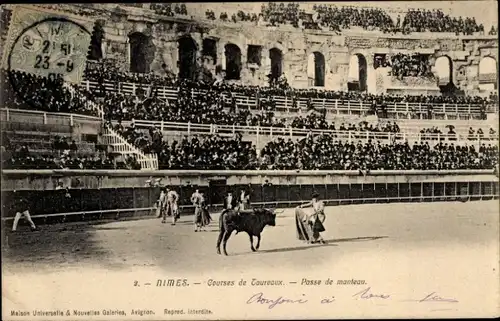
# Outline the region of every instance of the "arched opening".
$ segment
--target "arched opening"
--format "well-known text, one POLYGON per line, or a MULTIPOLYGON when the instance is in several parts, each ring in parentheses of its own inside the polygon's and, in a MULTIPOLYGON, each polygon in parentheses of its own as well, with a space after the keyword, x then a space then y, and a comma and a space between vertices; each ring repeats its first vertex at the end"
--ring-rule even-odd
POLYGON ((497 64, 495 59, 491 57, 484 57, 479 64, 479 84, 480 90, 493 90, 497 89, 497 64))
POLYGON ((453 74, 452 61, 450 57, 446 56, 441 56, 436 59, 435 64, 435 73, 437 77, 438 85, 441 90, 442 94, 453 93, 457 90, 456 89, 453 83, 453 74))
POLYGON ((179 56, 178 64, 179 68, 179 79, 187 79, 194 80, 196 77, 196 73, 197 63, 196 58, 197 46, 194 40, 190 37, 183 37, 178 40, 179 56))
POLYGON ((148 73, 150 70, 150 64, 154 58, 154 54, 155 48, 152 42, 151 38, 139 32, 135 32, 129 36, 130 52, 130 71, 137 73, 148 73))
POLYGON ((103 27, 104 23, 102 20, 97 20, 94 25, 94 26, 91 38, 90 46, 87 58, 89 60, 100 60, 103 58, 102 45, 102 41, 104 38, 104 31, 103 27))
POLYGON ((438 58, 437 57, 435 64, 435 70, 437 75, 438 81, 438 85, 441 86, 445 86, 452 82, 453 82, 452 75, 452 64, 451 59, 447 56, 442 56, 438 58))
POLYGON ((271 82, 276 80, 282 75, 283 69, 283 56, 282 51, 277 48, 271 48, 269 52, 269 56, 271 63, 271 70, 270 74, 271 78, 271 82))
POLYGON ((310 86, 321 87, 325 86, 325 59, 322 53, 318 52, 314 52, 309 55, 308 60, 308 66, 307 70, 308 78, 308 82, 310 86))
POLYGON ((240 80, 240 74, 242 66, 241 59, 241 50, 237 45, 233 44, 227 44, 225 47, 226 67, 225 65, 226 73, 226 80, 240 80))
POLYGON ((356 54, 351 57, 349 64, 348 87, 348 91, 366 91, 367 73, 367 62, 365 57, 361 54, 356 54))

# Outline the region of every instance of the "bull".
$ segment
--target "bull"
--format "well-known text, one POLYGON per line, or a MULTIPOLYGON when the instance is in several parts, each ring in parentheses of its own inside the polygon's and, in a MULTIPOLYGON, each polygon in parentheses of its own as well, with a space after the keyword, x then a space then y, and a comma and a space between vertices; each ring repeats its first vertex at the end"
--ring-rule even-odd
POLYGON ((221 242, 223 242, 223 249, 224 255, 228 256, 226 249, 226 244, 232 233, 235 229, 237 234, 240 232, 246 232, 249 236, 251 244, 251 249, 254 253, 260 247, 261 233, 266 225, 275 226, 276 215, 275 211, 263 208, 255 208, 250 212, 242 212, 238 213, 232 210, 228 210, 222 213, 219 218, 219 234, 217 242, 217 253, 221 255, 220 246, 221 242), (253 236, 257 236, 258 241, 256 246, 254 249, 253 240, 253 236))

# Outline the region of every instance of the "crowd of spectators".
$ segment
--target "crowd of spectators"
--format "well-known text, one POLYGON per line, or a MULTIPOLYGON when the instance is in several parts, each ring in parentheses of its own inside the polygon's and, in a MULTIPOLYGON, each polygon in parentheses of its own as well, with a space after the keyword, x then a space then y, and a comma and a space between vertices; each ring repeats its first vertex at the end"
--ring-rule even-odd
POLYGON ((205 18, 209 20, 216 20, 216 16, 214 11, 209 9, 207 9, 205 13, 205 18))
POLYGON ((428 56, 419 54, 411 54, 413 55, 399 53, 392 56, 390 64, 391 68, 391 74, 396 77, 400 79, 407 77, 413 77, 432 78, 433 74, 429 63, 428 56))
POLYGON ((97 116, 95 112, 83 97, 74 97, 68 89, 64 87, 62 79, 52 79, 31 74, 19 71, 7 71, 2 69, 1 75, 2 81, 1 96, 4 107, 15 109, 32 109, 49 112, 77 113, 97 116))
MULTIPOLYGON (((439 9, 430 10, 420 9, 409 9, 403 16, 399 15, 395 20, 382 8, 368 8, 348 6, 320 5, 314 5, 312 11, 308 12, 300 7, 299 3, 283 3, 271 2, 262 5, 260 13, 249 13, 239 10, 235 13, 229 14, 223 11, 219 15, 219 19, 223 21, 230 21, 234 22, 247 21, 255 22, 262 20, 273 26, 288 24, 296 28, 315 29, 327 28, 331 31, 340 32, 344 29, 348 29, 352 27, 360 27, 366 30, 377 30, 387 33, 401 32, 407 34, 414 32, 444 32, 467 35, 485 32, 483 25, 477 23, 474 17, 453 17, 439 9)), ((187 6, 183 3, 152 3, 149 8, 157 14, 167 16, 188 15, 187 6)), ((70 5, 62 5, 46 4, 42 6, 61 11, 70 12, 77 15, 90 16, 94 15, 99 9, 90 4, 70 5)), ((210 20, 216 20, 215 11, 209 9, 205 13, 205 17, 210 20)), ((493 26, 488 34, 497 35, 497 31, 493 26)), ((116 10, 121 9, 117 6, 116 10)))
POLYGON ((261 8, 261 15, 263 20, 270 23, 270 25, 274 26, 286 24, 289 24, 297 28, 299 27, 299 19, 301 19, 304 12, 304 10, 299 10, 299 3, 283 3, 269 2, 268 5, 263 4, 261 8))
POLYGON ((247 142, 242 142, 242 136, 237 134, 232 138, 222 138, 216 135, 208 136, 195 136, 191 138, 183 137, 180 142, 176 140, 169 142, 165 141, 161 132, 158 128, 150 128, 147 133, 137 129, 133 126, 123 127, 120 122, 113 127, 119 133, 129 142, 147 153, 157 153, 159 164, 159 169, 237 169, 257 169, 258 164, 256 147, 247 142))
POLYGON ((190 88, 184 87, 180 87, 176 101, 172 102, 159 98, 152 92, 149 96, 141 95, 128 95, 111 92, 107 92, 101 100, 101 104, 104 108, 106 118, 111 120, 124 120, 129 121, 134 119, 143 120, 154 120, 158 121, 206 124, 229 125, 258 126, 280 126, 282 120, 275 119, 273 112, 263 110, 259 113, 252 114, 250 110, 237 108, 235 100, 231 99, 229 104, 224 98, 219 91, 208 90, 199 95, 193 96, 190 88))
MULTIPOLYGON (((195 136, 190 139, 184 137, 180 142, 174 141, 169 144, 164 140, 161 131, 157 128, 150 128, 149 133, 132 127, 124 128, 119 122, 114 128, 131 143, 149 153, 158 153, 160 169, 249 169, 290 170, 300 169, 309 170, 317 169, 352 170, 366 170, 455 169, 492 169, 498 162, 498 146, 483 145, 478 153, 473 146, 463 147, 440 142, 431 149, 429 141, 411 146, 406 142, 402 143, 393 140, 391 144, 383 144, 370 138, 367 144, 343 142, 337 139, 337 135, 326 134, 314 135, 310 132, 305 139, 298 141, 286 140, 282 138, 270 142, 262 149, 259 158, 255 147, 248 142, 243 142, 241 134, 237 134, 232 138, 222 138, 216 135, 206 136, 195 136)), ((396 123, 389 123, 380 128, 374 128, 364 123, 339 126, 339 130, 350 130, 374 132, 400 132, 396 123)), ((423 134, 441 132, 437 127, 422 129, 423 134)), ((451 125, 449 133, 454 133, 451 125)))
POLYGON ((64 146, 64 142, 54 142, 54 149, 51 153, 40 154, 31 152, 26 144, 19 147, 3 146, 2 155, 2 168, 5 169, 133 169, 125 163, 114 163, 111 157, 100 154, 96 154, 92 156, 77 156, 71 153, 73 145, 64 146))
MULTIPOLYGON (((242 85, 234 83, 218 82, 210 82, 183 80, 179 80, 173 77, 163 77, 152 73, 144 74, 121 72, 114 70, 113 68, 102 65, 86 72, 86 79, 97 82, 125 82, 157 86, 174 87, 183 87, 198 90, 202 89, 209 90, 220 93, 229 93, 230 92, 245 95, 251 98, 268 99, 273 96, 284 96, 293 99, 325 99, 338 100, 341 105, 347 104, 348 101, 361 101, 368 104, 375 103, 380 104, 385 103, 389 104, 399 103, 444 104, 468 104, 485 106, 494 100, 485 97, 464 95, 398 95, 382 94, 376 95, 363 92, 349 91, 343 91, 321 90, 313 88, 309 89, 299 89, 291 88, 283 77, 280 78, 280 84, 276 86, 263 87, 259 86, 242 85)), ((407 74, 414 74, 412 73, 406 71, 415 69, 419 74, 427 74, 428 68, 425 62, 421 68, 420 64, 415 67, 399 67, 401 63, 396 63, 396 73, 407 74)))
POLYGON ((113 61, 104 60, 101 62, 88 62, 84 74, 84 79, 97 82, 103 84, 105 81, 110 82, 117 82, 115 83, 124 82, 168 87, 179 86, 175 76, 163 76, 153 73, 142 73, 124 72, 119 70, 113 61))
POLYGON ((497 132, 492 128, 490 128, 488 132, 488 137, 485 133, 482 129, 483 128, 479 128, 475 130, 471 127, 470 126, 468 133, 467 139, 472 141, 477 140, 482 140, 480 141, 489 140, 497 140, 498 138, 497 132))
POLYGON ((67 154, 63 154, 60 158, 53 155, 31 155, 23 157, 22 156, 14 155, 11 157, 3 160, 2 168, 5 169, 86 169, 90 170, 109 169, 134 169, 123 163, 119 163, 115 166, 113 161, 110 157, 104 158, 99 156, 91 157, 87 156, 79 157, 72 157, 67 154))
MULTIPOLYGON (((257 22, 258 18, 258 17, 255 13, 251 14, 246 13, 241 10, 237 11, 239 12, 231 14, 231 19, 229 19, 227 12, 221 12, 219 16, 219 20, 226 22, 230 20, 230 21, 234 23, 241 22, 257 22)), ((215 12, 211 10, 208 9, 205 13, 205 17, 210 20, 216 20, 215 12)))
MULTIPOLYGON (((231 138, 222 138, 216 135, 187 137, 169 142, 163 140, 161 133, 151 128, 149 136, 134 129, 126 129, 122 134, 130 140, 148 147, 158 154, 160 169, 196 169, 231 170, 242 169, 251 170, 255 169, 272 170, 357 170, 365 171, 376 170, 442 170, 465 169, 493 169, 498 163, 498 146, 484 143, 476 150, 474 146, 460 146, 441 142, 432 147, 428 142, 415 143, 412 147, 407 142, 386 144, 370 140, 364 144, 360 141, 356 143, 337 141, 333 135, 310 135, 299 141, 286 140, 281 138, 270 142, 262 149, 259 157, 255 146, 242 140, 242 136, 238 134, 231 138)), ((9 158, 3 158, 3 168, 8 169, 139 169, 141 166, 122 163, 114 164, 112 159, 99 156, 89 157, 70 157, 68 153, 63 153, 59 158, 52 155, 32 156, 24 145, 9 158)))
POLYGON ((122 161, 115 161, 111 155, 101 151, 88 155, 77 155, 78 146, 74 140, 70 141, 67 137, 54 136, 50 149, 43 152, 32 152, 26 143, 12 143, 7 133, 3 132, 1 136, 2 169, 100 169, 141 169, 140 164, 133 158, 129 158, 122 161))
POLYGON ((378 124, 376 125, 370 124, 366 121, 362 121, 357 124, 353 123, 346 124, 342 123, 337 129, 334 123, 328 123, 323 115, 316 113, 312 113, 304 117, 300 116, 293 119, 289 127, 303 129, 323 130, 340 131, 363 132, 371 132, 375 133, 379 132, 392 133, 399 133, 400 129, 396 122, 383 124, 384 125, 378 124))
MULTIPOLYGON (((422 139, 438 140, 438 136, 442 141, 445 137, 449 140, 457 140, 457 134, 453 125, 446 125, 447 130, 446 132, 440 131, 442 130, 435 126, 428 128, 422 128, 419 133, 422 135, 422 139)), ((474 129, 470 126, 466 139, 470 141, 480 140, 483 141, 487 141, 498 140, 498 136, 496 131, 492 128, 490 128, 487 136, 481 128, 474 129)))
MULTIPOLYGON (((143 120, 200 124, 230 125, 245 126, 256 126, 282 128, 288 127, 304 129, 336 130, 335 124, 327 122, 325 113, 317 111, 313 107, 307 115, 288 118, 279 118, 274 115, 275 104, 272 98, 259 100, 259 112, 252 113, 248 108, 238 108, 234 96, 226 91, 225 95, 218 91, 210 89, 194 96, 189 87, 179 87, 178 98, 175 102, 164 100, 154 96, 154 93, 149 96, 139 95, 126 95, 108 91, 100 101, 108 120, 121 121, 143 120)), ((343 123, 338 130, 385 132, 399 132, 399 128, 396 123, 382 127, 375 127, 364 121, 357 125, 351 124, 346 127, 343 123)))
POLYGON ((341 32, 342 29, 348 29, 352 27, 361 27, 366 30, 379 30, 384 32, 388 32, 394 30, 394 23, 392 19, 384 10, 376 8, 361 8, 344 6, 340 8, 329 5, 316 5, 312 8, 317 12, 317 20, 321 26, 328 27, 330 31, 341 32))
POLYGON ((466 17, 465 19, 461 17, 457 18, 446 14, 441 10, 423 10, 419 9, 417 10, 409 10, 406 14, 403 20, 402 28, 405 33, 416 32, 443 32, 467 35, 471 35, 479 32, 484 33, 484 26, 476 23, 475 18, 466 17))
MULTIPOLYGON (((271 26, 290 25, 296 28, 313 29, 327 29, 339 33, 343 30, 355 27, 360 27, 366 30, 377 30, 386 33, 393 33, 400 32, 407 34, 414 32, 443 32, 467 35, 471 35, 475 33, 484 33, 484 25, 476 23, 475 18, 452 17, 439 9, 430 10, 418 9, 409 9, 403 16, 399 15, 395 20, 382 8, 367 8, 351 6, 319 5, 314 5, 311 12, 307 12, 297 3, 283 3, 271 2, 262 6, 259 15, 255 13, 250 14, 239 10, 237 14, 232 14, 230 20, 227 12, 220 13, 219 19, 225 21, 250 21, 255 22, 262 20, 271 26)), ((215 13, 207 9, 206 18, 210 20, 216 20, 215 13)), ((496 35, 497 30, 493 27, 488 34, 496 35)))
POLYGON ((150 7, 150 9, 154 11, 156 14, 173 17, 175 14, 180 15, 188 15, 187 7, 184 3, 180 4, 175 4, 172 8, 172 3, 152 3, 150 7))
POLYGON ((311 136, 297 142, 280 138, 266 145, 262 150, 261 154, 262 158, 260 168, 271 170, 293 170, 297 169, 310 170, 360 170, 366 172, 372 170, 442 170, 465 169, 493 169, 498 163, 498 146, 483 146, 478 152, 474 146, 457 146, 441 142, 432 147, 427 141, 411 146, 406 142, 402 143, 383 144, 375 141, 353 143, 337 141, 330 135, 319 135, 315 137, 311 136))
POLYGON ((243 142, 241 136, 234 138, 222 138, 217 136, 199 137, 196 136, 190 139, 185 138, 178 142, 174 140, 171 144, 165 142, 162 149, 158 154, 160 169, 225 169, 230 170, 241 169, 245 169, 249 170, 257 168, 258 164, 256 147, 247 142, 243 142))

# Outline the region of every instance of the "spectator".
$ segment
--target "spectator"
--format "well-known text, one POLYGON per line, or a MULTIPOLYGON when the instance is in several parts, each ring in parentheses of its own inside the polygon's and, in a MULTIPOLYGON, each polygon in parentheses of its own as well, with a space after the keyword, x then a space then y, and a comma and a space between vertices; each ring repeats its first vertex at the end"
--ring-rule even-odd
POLYGON ((80 97, 73 97, 69 90, 63 86, 63 79, 52 79, 37 76, 23 72, 17 71, 8 71, 2 70, 2 77, 3 81, 2 90, 2 95, 4 106, 13 109, 34 109, 47 112, 77 113, 97 116, 97 114, 87 102, 80 97))
POLYGON ((278 139, 266 145, 261 153, 262 158, 261 169, 280 170, 302 169, 309 170, 319 169, 350 170, 409 170, 413 169, 428 170, 479 169, 493 169, 498 163, 498 146, 489 146, 485 148, 483 153, 478 153, 473 146, 457 146, 440 143, 431 148, 428 142, 411 146, 407 143, 382 144, 378 142, 370 141, 366 144, 335 141, 331 135, 321 135, 314 137, 309 137, 295 143, 290 140, 278 139))
POLYGON ((431 71, 431 67, 428 59, 428 55, 415 54, 411 55, 398 53, 390 58, 391 71, 392 75, 400 79, 407 77, 433 78, 433 74, 431 71))
POLYGON ((416 10, 410 9, 406 14, 403 20, 402 28, 404 33, 417 32, 443 32, 467 35, 472 35, 475 33, 484 33, 484 26, 476 23, 475 18, 466 17, 464 20, 462 17, 457 18, 444 14, 442 10, 424 10, 418 9, 416 10))

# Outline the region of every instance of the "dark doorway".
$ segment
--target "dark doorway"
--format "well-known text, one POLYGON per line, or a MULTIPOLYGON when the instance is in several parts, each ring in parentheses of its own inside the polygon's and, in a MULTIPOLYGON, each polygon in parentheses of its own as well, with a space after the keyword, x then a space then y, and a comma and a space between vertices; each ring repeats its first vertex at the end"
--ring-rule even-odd
POLYGON ((271 78, 274 80, 278 79, 282 74, 283 64, 283 56, 282 51, 276 48, 272 48, 269 52, 269 56, 271 61, 271 78))
POLYGON ((211 57, 212 59, 212 63, 215 64, 217 63, 217 44, 216 40, 215 40, 207 38, 203 39, 203 44, 202 53, 204 57, 211 57))
POLYGON ((223 204, 227 189, 227 180, 210 180, 209 183, 209 190, 208 194, 209 198, 208 203, 212 206, 216 204, 223 204))
POLYGON ((196 56, 197 46, 194 40, 190 37, 183 37, 178 40, 179 56, 178 67, 179 65, 179 78, 184 79, 188 79, 192 80, 196 79, 196 56))
POLYGON ((225 46, 226 68, 226 80, 240 80, 241 64, 241 51, 239 47, 233 44, 228 44, 225 46))
POLYGON ((315 77, 314 86, 321 87, 325 86, 325 59, 322 53, 318 52, 314 52, 314 59, 315 73, 315 77))
POLYGON ((142 33, 137 32, 129 35, 130 49, 130 71, 137 73, 146 73, 150 72, 150 65, 154 57, 154 53, 155 49, 150 37, 147 36, 142 33))
POLYGON ((262 46, 253 45, 249 45, 248 47, 247 54, 247 62, 250 64, 255 64, 259 66, 261 65, 262 46))

